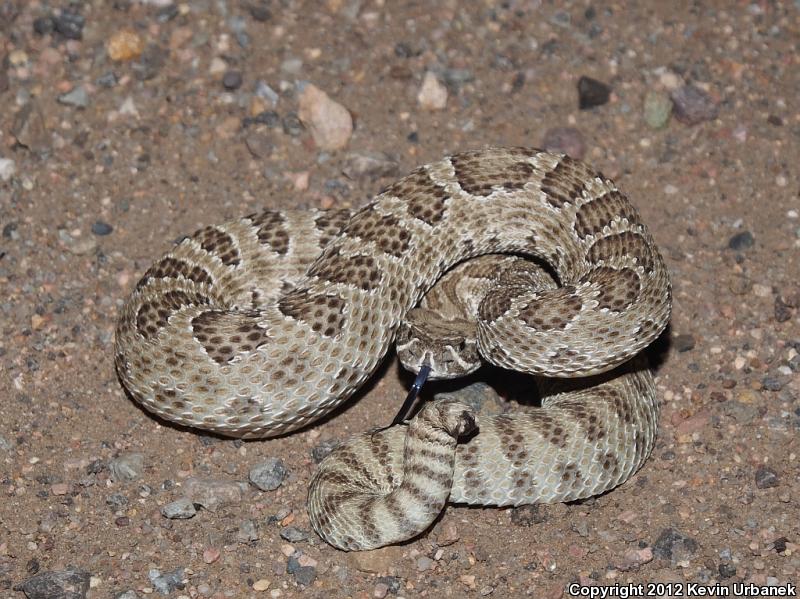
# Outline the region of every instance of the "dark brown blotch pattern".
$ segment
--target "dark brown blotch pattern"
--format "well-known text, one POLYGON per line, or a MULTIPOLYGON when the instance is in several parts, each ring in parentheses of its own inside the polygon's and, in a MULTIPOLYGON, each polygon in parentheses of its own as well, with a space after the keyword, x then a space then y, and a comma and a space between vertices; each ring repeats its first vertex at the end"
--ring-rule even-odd
POLYGON ((284 255, 288 252, 290 236, 286 226, 286 219, 284 215, 279 212, 273 211, 265 211, 260 213, 251 215, 247 217, 255 228, 257 237, 260 244, 267 247, 272 251, 280 255, 284 255))
POLYGON ((326 211, 318 215, 315 219, 315 226, 319 232, 319 246, 323 248, 332 240, 339 235, 351 217, 351 211, 344 209, 326 211))
POLYGON ((455 176, 461 188, 469 194, 485 197, 498 190, 511 191, 522 189, 532 178, 535 171, 534 165, 530 162, 530 158, 538 152, 522 148, 512 148, 507 151, 496 153, 483 151, 469 152, 456 155, 451 158, 455 176))
POLYGON ((541 183, 541 188, 544 193, 549 204, 559 210, 568 204, 573 204, 576 198, 581 196, 586 183, 597 176, 587 165, 568 156, 564 156, 558 163, 555 168, 546 174, 541 183))
POLYGON ((239 252, 234 243, 232 236, 217 227, 209 226, 198 231, 192 235, 192 239, 199 243, 202 249, 209 253, 217 256, 226 266, 237 266, 240 262, 240 257, 239 252))
POLYGON ((365 291, 370 291, 378 287, 382 279, 382 274, 377 262, 373 256, 359 254, 354 256, 344 256, 335 248, 324 253, 309 269, 307 274, 333 283, 340 283, 355 286, 365 291))
POLYGON ((257 323, 258 313, 252 312, 233 313, 220 310, 209 310, 194 317, 191 323, 194 337, 204 348, 209 356, 218 364, 223 364, 231 361, 236 355, 253 351, 270 341, 268 331, 257 323))
POLYGON ((443 219, 446 209, 446 202, 449 196, 446 190, 431 179, 425 167, 417 169, 407 176, 384 189, 382 194, 399 198, 405 201, 408 212, 411 216, 429 225, 434 226, 443 219))
POLYGON ((493 322, 508 312, 512 305, 513 300, 520 295, 530 290, 524 287, 510 285, 506 287, 498 287, 494 289, 484 298, 479 307, 479 317, 485 322, 489 323, 493 322))
POLYGON ((315 294, 306 289, 299 289, 289 293, 279 301, 278 308, 284 315, 296 320, 304 322, 315 332, 326 337, 335 337, 344 327, 346 320, 344 313, 346 302, 338 296, 331 294, 315 294))
POLYGON ((522 430, 518 425, 519 421, 511 416, 503 415, 498 415, 495 420, 500 438, 500 446, 505 457, 513 467, 518 469, 524 466, 529 457, 529 453, 525 441, 525 436, 522 430))
POLYGON ((574 490, 582 489, 584 476, 580 469, 578 464, 573 462, 562 462, 557 465, 557 469, 561 472, 561 477, 562 492, 569 489, 574 490))
POLYGON ((619 218, 625 218, 631 226, 640 222, 635 209, 624 195, 616 190, 612 190, 582 205, 577 211, 574 229, 581 239, 601 232, 614 221, 619 218))
POLYGON ((655 260, 651 246, 641 234, 630 231, 627 231, 599 239, 590 247, 587 253, 587 259, 592 263, 596 263, 601 260, 608 261, 619 259, 628 256, 634 257, 647 273, 652 273, 655 265, 655 260))
POLYGON ((194 265, 182 260, 167 256, 154 264, 146 271, 136 288, 140 289, 150 281, 155 279, 178 278, 187 279, 199 284, 212 284, 212 278, 210 273, 199 265, 194 265))
POLYGON ((353 217, 344 230, 347 235, 358 238, 366 242, 372 242, 383 252, 400 258, 408 250, 411 236, 396 217, 391 215, 381 215, 372 208, 368 207, 353 217))
POLYGON ((561 448, 566 448, 569 442, 568 432, 566 430, 563 423, 556 417, 548 412, 544 409, 540 409, 533 412, 528 416, 526 424, 532 432, 537 433, 545 440, 555 446, 561 448))
POLYGON ((596 285, 600 291, 597 297, 598 309, 606 309, 616 312, 622 312, 632 305, 638 299, 641 288, 641 284, 639 276, 636 272, 628 268, 617 269, 603 266, 594 269, 585 275, 581 282, 596 285))
MULTIPOLYGON (((589 405, 573 403, 562 408, 571 415, 581 428, 588 443, 593 444, 603 439, 607 435, 607 431, 604 421, 604 417, 599 416, 597 410, 589 405)), ((604 398, 606 389, 600 388, 596 388, 600 396, 604 398)))
POLYGON ((171 316, 182 309, 195 306, 208 305, 211 301, 205 296, 198 293, 181 290, 171 290, 164 293, 156 295, 150 299, 143 302, 139 308, 136 317, 136 327, 139 333, 146 339, 152 339, 158 334, 160 330, 167 326, 171 316))
POLYGON ((581 298, 576 294, 573 285, 555 289, 538 299, 531 300, 519 309, 519 319, 529 327, 539 331, 562 330, 579 315, 583 306, 581 298))

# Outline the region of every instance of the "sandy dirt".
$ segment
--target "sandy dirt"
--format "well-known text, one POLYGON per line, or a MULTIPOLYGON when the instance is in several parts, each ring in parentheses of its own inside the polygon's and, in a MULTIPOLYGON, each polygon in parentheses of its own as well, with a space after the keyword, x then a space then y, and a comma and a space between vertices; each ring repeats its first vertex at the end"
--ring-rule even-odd
POLYGON ((76 595, 48 595, 28 582, 28 596, 142 597, 165 592, 174 597, 570 597, 570 585, 673 585, 647 592, 687 595, 682 583, 784 585, 800 582, 798 451, 800 419, 800 217, 800 5, 796 2, 617 3, 483 2, 186 0, 181 2, 0 0, 0 552, 0 597, 22 597, 25 580, 52 584, 56 573, 73 577, 76 595), (514 509, 449 508, 427 534, 400 547, 354 556, 331 549, 311 531, 305 511, 306 486, 315 466, 313 449, 390 420, 410 383, 392 357, 355 401, 312 429, 286 438, 246 443, 206 436, 159 421, 137 407, 124 393, 113 369, 112 350, 116 312, 142 272, 183 233, 266 207, 359 207, 400 173, 450 152, 493 144, 557 147, 582 156, 629 193, 661 247, 674 281, 672 326, 657 347, 662 414, 655 453, 633 480, 604 496, 572 505, 514 509), (349 111, 356 127, 342 149, 322 150, 296 116, 303 82, 312 83, 349 111), (214 479, 216 495, 190 519, 167 519, 161 509, 181 497, 190 478, 214 479), (269 458, 280 458, 288 474, 275 491, 259 491, 248 483, 249 470, 269 458), (585 75, 612 88, 606 102, 602 86, 590 85, 598 105, 580 110, 578 80, 585 75), (377 154, 382 159, 369 170, 353 165, 377 154), (427 72, 433 73, 428 95, 417 99, 427 72))

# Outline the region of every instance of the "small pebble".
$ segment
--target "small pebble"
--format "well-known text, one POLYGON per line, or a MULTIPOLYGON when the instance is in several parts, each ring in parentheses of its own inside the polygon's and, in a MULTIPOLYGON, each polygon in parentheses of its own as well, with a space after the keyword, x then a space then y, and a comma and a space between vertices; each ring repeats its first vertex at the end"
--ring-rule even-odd
POLYGON ((475 76, 472 70, 464 68, 447 68, 442 73, 442 78, 446 84, 454 87, 458 87, 464 84, 474 80, 475 76))
POLYGON ((460 537, 457 526, 452 522, 446 522, 438 533, 436 539, 437 545, 443 547, 451 545, 458 541, 460 537))
POLYGON ((292 137, 296 137, 303 133, 305 128, 302 123, 297 114, 293 112, 291 112, 284 116, 281 122, 284 133, 292 137))
POLYGON ((754 244, 754 237, 750 231, 743 231, 732 236, 729 240, 728 247, 733 250, 738 251, 751 248, 754 244))
POLYGON ((763 489, 777 487, 780 481, 776 472, 770 468, 765 466, 761 466, 756 470, 755 477, 756 488, 763 489))
POLYGON ((269 458, 252 467, 249 473, 249 479, 252 484, 262 491, 271 491, 275 490, 281 485, 287 474, 287 471, 283 462, 280 458, 269 458))
POLYGON ((241 87, 243 81, 242 74, 238 71, 234 70, 230 70, 225 72, 222 79, 222 83, 225 89, 230 90, 235 90, 241 87))
POLYGON ((265 591, 270 587, 271 581, 267 579, 259 579, 253 583, 253 590, 260 592, 265 591))
POLYGON ((82 40, 82 34, 85 23, 84 17, 75 13, 67 11, 62 11, 60 15, 54 19, 54 29, 63 36, 68 39, 78 40, 82 40))
POLYGON ((163 574, 157 569, 150 569, 148 573, 148 577, 157 591, 164 595, 168 595, 177 589, 182 589, 186 586, 183 581, 184 577, 184 568, 178 568, 172 571, 163 574))
POLYGON ((259 80, 256 84, 254 93, 258 97, 269 102, 273 107, 277 105, 279 100, 279 96, 266 82, 259 80))
POLYGON ((243 494, 247 487, 244 483, 239 483, 231 481, 211 478, 197 478, 193 477, 187 479, 183 485, 185 495, 195 503, 212 512, 220 507, 230 505, 238 505, 242 500, 243 494))
POLYGON ((33 20, 33 28, 35 33, 39 35, 44 35, 52 33, 55 29, 55 23, 54 19, 50 16, 39 17, 33 20))
POLYGON ((113 34, 109 39, 107 45, 107 50, 109 58, 114 61, 121 62, 138 59, 141 55, 144 48, 144 43, 141 37, 135 31, 128 29, 124 29, 113 34))
POLYGON ((14 161, 10 159, 4 158, 0 158, 0 180, 7 182, 15 175, 16 171, 16 166, 14 161))
POLYGON ((92 233, 98 236, 104 236, 109 235, 113 231, 113 227, 109 224, 102 221, 96 221, 91 228, 92 233))
POLYGON ((689 84, 678 88, 672 91, 670 95, 674 105, 673 112, 677 120, 687 125, 693 125, 716 118, 717 114, 717 106, 707 93, 693 85, 689 84))
POLYGON ((667 528, 662 531, 657 539, 652 545, 653 553, 657 558, 671 561, 672 565, 686 560, 698 550, 698 543, 693 539, 684 535, 674 528, 667 528))
POLYGON ((288 58, 282 62, 280 67, 282 71, 288 74, 293 75, 297 75, 301 72, 303 65, 303 61, 298 58, 288 58))
POLYGON ((667 94, 653 90, 649 90, 645 96, 643 107, 643 113, 646 124, 651 128, 657 130, 665 127, 669 121, 672 113, 673 105, 672 101, 667 94))
POLYGON ((767 375, 762 380, 762 388, 768 391, 777 392, 781 390, 785 384, 785 381, 781 378, 771 375, 767 375))
POLYGON ((787 550, 787 544, 789 540, 787 537, 780 537, 775 539, 772 544, 774 549, 777 553, 782 554, 787 550))
POLYGON ((646 547, 641 549, 633 549, 625 552, 621 561, 615 565, 617 569, 624 572, 638 569, 642 565, 648 563, 653 560, 654 555, 652 547, 646 547))
POLYGON ((11 131, 19 144, 24 146, 30 150, 38 153, 42 153, 50 149, 50 136, 46 127, 43 114, 37 103, 33 101, 30 101, 16 114, 11 131))
POLYGON ((346 158, 342 170, 345 175, 351 179, 357 179, 363 177, 376 178, 396 175, 399 171, 399 163, 383 153, 375 152, 370 153, 350 153, 346 158))
POLYGON ((373 597, 377 599, 384 599, 387 595, 389 591, 389 586, 384 583, 380 582, 375 585, 373 592, 373 597))
POLYGON ((248 133, 245 137, 245 144, 253 157, 260 159, 268 158, 274 149, 274 145, 271 138, 266 134, 256 131, 248 133))
POLYGON ((250 518, 241 522, 238 529, 236 537, 237 541, 242 544, 248 544, 258 540, 259 538, 256 522, 250 518))
POLYGON ((82 85, 77 85, 70 91, 58 96, 58 102, 62 104, 79 108, 86 108, 89 103, 89 97, 86 88, 82 85))
POLYGON ((309 129, 316 145, 320 150, 331 151, 341 149, 347 145, 353 132, 353 124, 352 117, 346 108, 333 100, 323 91, 312 84, 308 83, 301 88, 299 99, 298 118, 309 129))
POLYGON ((444 109, 447 103, 448 95, 447 88, 441 83, 433 72, 427 71, 423 79, 423 81, 417 96, 418 103, 423 109, 432 111, 444 109))
POLYGON ((426 556, 420 556, 416 562, 416 566, 417 570, 421 572, 429 570, 434 567, 434 561, 430 558, 426 556))
POLYGON ((611 91, 611 87, 604 83, 595 79, 583 75, 579 80, 577 85, 579 104, 579 109, 584 110, 606 104, 609 100, 611 91))
POLYGON ((113 479, 118 482, 126 482, 139 479, 142 475, 144 467, 144 455, 137 453, 122 454, 109 462, 108 467, 113 479))
POLYGON ((316 578, 317 572, 315 566, 305 565, 301 565, 297 558, 293 557, 288 558, 286 572, 292 574, 298 583, 304 586, 310 586, 316 578))
POLYGON ((318 464, 342 443, 336 439, 331 439, 320 442, 312 450, 312 458, 315 464, 318 464))
POLYGON ((262 0, 247 3, 247 10, 253 19, 258 22, 266 22, 272 18, 272 13, 268 7, 268 3, 262 0))
POLYGON ((724 579, 730 578, 736 575, 737 571, 736 567, 734 565, 727 563, 722 563, 718 565, 718 570, 721 578, 724 579))
POLYGON ((285 540, 294 543, 308 540, 308 533, 299 529, 295 527, 284 527, 280 532, 280 536, 285 540))
POLYGON ((207 564, 211 564, 215 562, 220 558, 221 554, 218 548, 214 547, 206 547, 203 552, 203 561, 207 564))
POLYGON ((188 519, 194 517, 197 513, 195 505, 189 498, 184 497, 165 505, 160 509, 163 516, 169 519, 188 519))

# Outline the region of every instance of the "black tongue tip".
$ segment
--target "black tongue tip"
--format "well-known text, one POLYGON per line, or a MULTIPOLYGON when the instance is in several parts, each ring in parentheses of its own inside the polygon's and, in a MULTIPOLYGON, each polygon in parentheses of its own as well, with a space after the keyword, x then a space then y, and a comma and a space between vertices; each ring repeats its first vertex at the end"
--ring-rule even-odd
POLYGON ((402 423, 406 416, 409 412, 419 394, 422 387, 427 379, 430 372, 430 367, 426 361, 421 367, 413 384, 412 385, 406 398, 400 409, 392 422, 391 426, 392 426, 402 423))

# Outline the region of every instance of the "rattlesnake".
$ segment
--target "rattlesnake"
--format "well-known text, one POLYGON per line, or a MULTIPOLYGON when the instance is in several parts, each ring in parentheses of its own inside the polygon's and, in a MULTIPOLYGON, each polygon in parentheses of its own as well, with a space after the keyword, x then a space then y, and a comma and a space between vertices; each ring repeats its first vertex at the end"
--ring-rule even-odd
POLYGON ((123 307, 116 332, 115 361, 120 378, 137 402, 166 419, 230 436, 254 438, 283 434, 314 421, 350 396, 376 368, 403 325, 401 358, 412 367, 445 355, 433 369, 442 377, 474 354, 498 366, 549 377, 574 378, 616 372, 574 382, 574 388, 546 398, 541 409, 512 416, 478 417, 465 405, 451 401, 429 403, 411 423, 358 436, 326 458, 315 475, 308 497, 312 526, 332 545, 345 549, 366 549, 409 538, 427 527, 447 500, 498 505, 567 500, 599 493, 624 481, 646 459, 654 442, 657 404, 651 372, 636 355, 666 327, 672 305, 669 279, 660 254, 635 209, 611 181, 569 156, 522 148, 492 148, 459 154, 420 168, 388 187, 360 211, 267 211, 201 230, 180 243, 147 271, 123 307), (427 304, 409 313, 442 275, 460 263, 487 254, 520 254, 541 260, 548 268, 532 267, 487 287, 484 298, 472 303, 474 340, 462 337, 456 348, 433 339, 414 347, 412 330, 423 328, 431 310, 427 304), (456 438, 472 431, 472 439, 457 445, 456 438))

